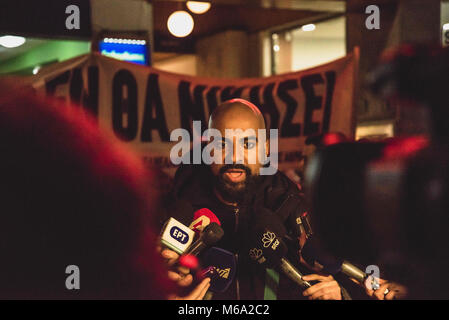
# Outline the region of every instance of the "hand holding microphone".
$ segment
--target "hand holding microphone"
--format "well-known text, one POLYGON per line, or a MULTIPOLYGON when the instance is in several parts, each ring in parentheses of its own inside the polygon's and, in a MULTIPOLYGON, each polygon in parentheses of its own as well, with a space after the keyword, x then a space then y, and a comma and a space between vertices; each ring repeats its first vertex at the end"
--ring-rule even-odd
MULTIPOLYGON (((203 250, 219 241, 223 235, 223 231, 219 224, 219 220, 210 210, 203 208, 194 213, 194 227, 199 227, 195 220, 199 220, 202 231, 197 239, 194 243, 195 231, 200 231, 200 229, 192 230, 173 218, 169 219, 162 231, 161 244, 167 247, 161 251, 161 255, 166 259, 168 265, 171 269, 168 273, 169 278, 176 282, 179 286, 187 288, 192 285, 194 279, 190 272, 191 265, 185 265, 184 261, 193 261, 198 254, 203 250)), ((170 297, 173 299, 202 300, 209 287, 210 279, 206 278, 201 281, 193 290, 182 298, 178 296, 170 297)))
POLYGON ((379 300, 388 300, 405 296, 407 292, 406 288, 402 285, 371 276, 366 273, 351 263, 345 260, 337 258, 325 251, 319 244, 315 238, 311 237, 307 241, 301 251, 302 257, 310 266, 318 268, 321 271, 334 275, 341 273, 353 280, 365 289, 366 292, 369 296, 374 297, 379 300))
POLYGON ((168 277, 178 285, 182 287, 188 286, 192 283, 193 279, 191 275, 189 275, 189 269, 184 267, 179 267, 174 271, 174 265, 178 260, 180 255, 190 246, 194 239, 195 233, 183 224, 174 218, 170 218, 165 224, 162 229, 160 243, 158 250, 164 259, 169 270, 168 273, 168 277))
POLYGON ((387 281, 382 279, 378 279, 379 283, 379 286, 377 290, 370 289, 366 285, 366 292, 368 296, 375 298, 378 300, 386 300, 401 299, 406 297, 408 292, 406 287, 397 283, 387 281))
POLYGON ((287 252, 287 247, 281 238, 285 235, 285 229, 282 224, 278 221, 276 216, 272 215, 258 215, 258 222, 251 233, 249 240, 249 256, 254 262, 266 268, 276 268, 282 272, 299 286, 303 291, 303 295, 307 296, 311 299, 341 299, 341 291, 339 285, 332 277, 325 277, 317 275, 313 275, 303 276, 291 262, 285 257, 287 252), (315 279, 318 283, 313 282, 315 279))

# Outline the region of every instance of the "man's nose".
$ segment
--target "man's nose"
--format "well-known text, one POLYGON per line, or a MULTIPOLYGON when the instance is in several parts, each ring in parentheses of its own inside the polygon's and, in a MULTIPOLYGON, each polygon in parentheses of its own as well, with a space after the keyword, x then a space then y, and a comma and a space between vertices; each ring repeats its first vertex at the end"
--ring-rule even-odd
POLYGON ((234 165, 235 164, 244 164, 244 154, 238 154, 239 150, 239 148, 236 143, 234 143, 233 150, 233 157, 232 157, 234 165))
POLYGON ((239 148, 236 144, 235 141, 232 146, 232 148, 227 148, 230 146, 226 146, 225 152, 223 153, 225 156, 225 163, 228 163, 231 158, 232 160, 232 164, 244 164, 245 162, 245 156, 244 152, 241 152, 240 157, 238 153, 239 148), (232 155, 231 153, 232 151, 232 155))

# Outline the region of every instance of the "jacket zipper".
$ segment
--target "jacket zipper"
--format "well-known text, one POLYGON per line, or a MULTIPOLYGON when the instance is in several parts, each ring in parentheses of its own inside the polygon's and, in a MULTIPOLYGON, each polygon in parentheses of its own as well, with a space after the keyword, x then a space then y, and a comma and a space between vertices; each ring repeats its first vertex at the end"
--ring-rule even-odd
MULTIPOLYGON (((238 231, 239 221, 239 209, 238 207, 234 209, 235 219, 235 233, 239 232, 238 231)), ((238 275, 237 273, 236 282, 236 292, 237 300, 240 300, 240 292, 238 275)), ((238 253, 235 253, 236 264, 238 265, 238 253)))

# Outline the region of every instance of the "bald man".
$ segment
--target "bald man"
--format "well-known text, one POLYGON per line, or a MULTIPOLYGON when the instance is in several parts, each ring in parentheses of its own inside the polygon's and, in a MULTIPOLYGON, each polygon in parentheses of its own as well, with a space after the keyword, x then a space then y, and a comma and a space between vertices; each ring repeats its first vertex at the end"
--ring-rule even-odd
POLYGON ((226 164, 226 157, 229 155, 223 150, 222 157, 220 163, 211 163, 210 168, 215 181, 215 186, 214 191, 218 198, 224 202, 236 206, 242 201, 249 187, 254 187, 261 180, 259 174, 262 164, 262 159, 258 159, 252 163, 248 159, 249 153, 253 150, 260 148, 265 149, 268 153, 268 139, 264 145, 259 146, 260 138, 257 133, 261 130, 265 130, 265 122, 263 116, 257 107, 250 103, 242 99, 236 99, 225 102, 221 105, 211 114, 209 122, 209 129, 216 129, 221 133, 223 149, 227 147, 232 154, 232 164, 226 164), (243 156, 240 163, 236 163, 237 154, 237 150, 239 146, 243 147, 243 156), (242 134, 229 137, 226 130, 241 130, 242 134))
MULTIPOLYGON (((219 130, 209 144, 218 143, 222 145, 221 154, 213 154, 218 151, 214 148, 211 155, 216 161, 209 165, 200 164, 182 165, 176 173, 174 186, 167 215, 189 224, 193 219, 194 213, 201 208, 208 208, 217 216, 224 231, 224 236, 215 246, 232 252, 237 260, 237 277, 225 292, 214 293, 213 298, 222 300, 243 299, 247 300, 278 299, 341 299, 341 289, 338 283, 330 276, 310 274, 303 279, 318 282, 303 292, 290 280, 282 275, 259 267, 250 258, 245 243, 252 226, 256 223, 262 213, 283 224, 287 232, 286 241, 293 256, 289 260, 299 264, 298 249, 300 236, 304 240, 305 235, 296 224, 297 218, 307 212, 297 186, 280 172, 270 175, 261 175, 261 170, 270 164, 264 164, 264 156, 269 156, 269 142, 264 139, 266 132, 264 116, 256 106, 244 99, 232 99, 221 104, 212 113, 209 120, 209 129, 219 130), (275 214, 282 203, 284 208, 275 214), (234 130, 234 134, 230 135, 228 130, 234 130), (256 154, 256 160, 250 156, 256 154)), ((171 270, 169 276, 181 286, 191 285, 193 278, 190 274, 186 276, 187 270, 171 270)), ((190 299, 203 299, 210 284, 207 278, 193 288, 190 299)), ((163 249, 162 255, 170 265, 179 256, 172 251, 163 249)))

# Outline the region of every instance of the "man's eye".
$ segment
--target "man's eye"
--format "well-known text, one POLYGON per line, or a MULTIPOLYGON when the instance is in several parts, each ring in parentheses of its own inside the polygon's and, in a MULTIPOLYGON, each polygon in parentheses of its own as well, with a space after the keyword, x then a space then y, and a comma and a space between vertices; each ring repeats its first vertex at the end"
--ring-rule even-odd
POLYGON ((256 145, 256 143, 252 142, 245 142, 244 144, 244 148, 247 149, 251 149, 255 147, 256 145))

